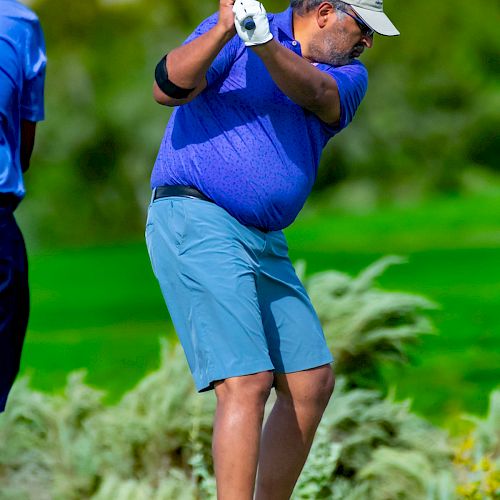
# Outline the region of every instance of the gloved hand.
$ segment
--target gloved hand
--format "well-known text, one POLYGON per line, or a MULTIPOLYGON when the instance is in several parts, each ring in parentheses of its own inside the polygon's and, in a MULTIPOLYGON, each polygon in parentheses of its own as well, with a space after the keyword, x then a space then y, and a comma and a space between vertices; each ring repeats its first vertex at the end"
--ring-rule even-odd
POLYGON ((236 0, 233 7, 233 11, 235 15, 235 25, 238 35, 244 42, 246 46, 253 46, 263 44, 271 40, 273 36, 270 31, 269 24, 265 9, 261 3, 255 0, 236 0), (245 28, 244 23, 247 18, 251 18, 255 24, 255 28, 249 30, 245 28))

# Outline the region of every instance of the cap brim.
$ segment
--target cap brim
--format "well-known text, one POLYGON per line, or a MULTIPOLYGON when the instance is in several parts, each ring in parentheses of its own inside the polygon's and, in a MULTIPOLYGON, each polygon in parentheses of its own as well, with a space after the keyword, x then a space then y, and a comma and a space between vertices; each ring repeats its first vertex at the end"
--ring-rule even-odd
POLYGON ((349 5, 361 18, 365 23, 377 33, 381 35, 388 36, 396 36, 401 34, 389 19, 385 13, 378 11, 371 10, 363 8, 357 6, 349 5))

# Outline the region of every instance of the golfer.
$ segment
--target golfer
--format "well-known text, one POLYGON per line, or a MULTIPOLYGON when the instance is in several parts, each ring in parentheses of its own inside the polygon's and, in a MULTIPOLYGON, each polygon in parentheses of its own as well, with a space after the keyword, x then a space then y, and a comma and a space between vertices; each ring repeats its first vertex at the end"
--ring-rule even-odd
POLYGON ((23 174, 28 168, 34 144, 36 123, 44 118, 44 103, 43 96, 46 58, 43 34, 36 15, 26 7, 14 0, 0 0, 0 412, 4 411, 8 395, 19 369, 22 348, 29 315, 29 297, 27 259, 24 241, 13 214, 15 209, 25 194, 23 174))
POLYGON ((153 195, 148 214, 146 237, 151 261, 199 392, 215 389, 217 400, 213 437, 213 455, 219 500, 249 500, 253 498, 274 500, 289 499, 309 452, 313 438, 334 387, 332 359, 315 311, 290 262, 282 229, 294 222, 314 184, 321 153, 327 142, 349 124, 367 89, 367 70, 356 58, 373 45, 374 32, 390 36, 400 34, 383 12, 382 0, 323 1, 317 0, 293 0, 289 9, 279 14, 267 14, 262 4, 254 0, 221 0, 219 12, 202 22, 186 42, 163 57, 155 70, 154 97, 161 104, 175 107, 164 136, 152 174, 153 195), (278 398, 262 431, 264 407, 273 386, 278 398))

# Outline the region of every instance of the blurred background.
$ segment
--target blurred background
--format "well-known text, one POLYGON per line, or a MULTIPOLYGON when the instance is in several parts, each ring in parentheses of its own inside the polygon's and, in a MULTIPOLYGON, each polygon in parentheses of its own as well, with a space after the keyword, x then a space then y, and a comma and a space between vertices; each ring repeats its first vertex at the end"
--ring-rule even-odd
MULTIPOLYGON (((375 38, 374 48, 362 56, 370 75, 369 90, 351 126, 328 144, 313 195, 294 225, 286 231, 293 260, 304 259, 307 274, 331 268, 354 275, 383 255, 396 254, 407 258, 407 264, 390 268, 378 281, 381 287, 424 295, 441 306, 430 314, 437 330, 411 349, 409 365, 384 369, 385 380, 398 399, 412 398, 414 410, 434 423, 452 428, 456 414, 486 412, 489 393, 500 381, 500 132, 500 39, 495 19, 499 19, 500 3, 489 0, 426 3, 415 0, 386 0, 384 7, 403 35, 394 39, 375 38)), ((69 3, 64 0, 34 0, 26 3, 38 13, 46 36, 48 63, 46 94, 46 121, 40 124, 32 167, 26 176, 28 195, 16 213, 27 240, 31 269, 32 311, 21 371, 30 375, 33 387, 53 392, 61 391, 70 372, 85 367, 89 383, 107 391, 108 402, 116 401, 159 363, 159 337, 175 337, 159 288, 152 274, 143 239, 145 216, 150 194, 149 175, 171 110, 155 104, 151 95, 154 67, 162 55, 177 45, 206 17, 217 9, 217 2, 188 0, 89 0, 69 3)), ((265 1, 268 11, 285 10, 287 1, 265 1)))

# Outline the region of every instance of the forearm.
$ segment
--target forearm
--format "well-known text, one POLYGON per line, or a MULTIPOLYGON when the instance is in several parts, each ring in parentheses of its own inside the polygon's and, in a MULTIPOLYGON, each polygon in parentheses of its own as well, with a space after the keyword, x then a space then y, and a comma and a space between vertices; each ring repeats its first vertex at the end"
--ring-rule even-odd
POLYGON ((340 116, 340 103, 337 85, 333 78, 315 67, 308 61, 289 50, 273 39, 268 43, 251 47, 262 60, 277 86, 294 102, 304 108, 316 114, 327 123, 334 123, 338 121, 340 116))
POLYGON ((229 32, 218 24, 207 32, 185 45, 175 48, 168 54, 167 61, 167 70, 170 80, 178 86, 182 88, 196 88, 203 81, 208 70, 212 62, 224 46, 233 36, 235 31, 229 32))

